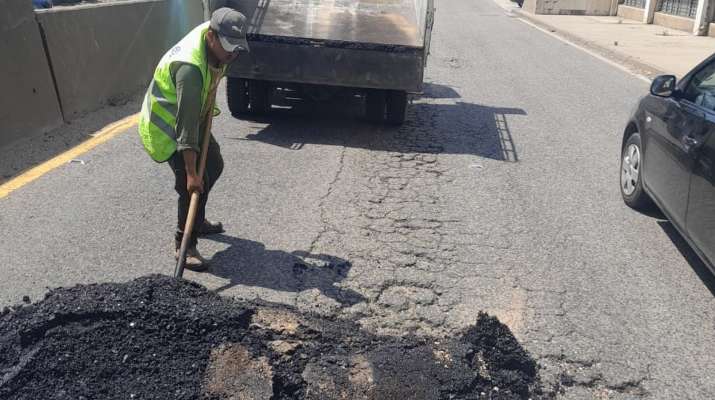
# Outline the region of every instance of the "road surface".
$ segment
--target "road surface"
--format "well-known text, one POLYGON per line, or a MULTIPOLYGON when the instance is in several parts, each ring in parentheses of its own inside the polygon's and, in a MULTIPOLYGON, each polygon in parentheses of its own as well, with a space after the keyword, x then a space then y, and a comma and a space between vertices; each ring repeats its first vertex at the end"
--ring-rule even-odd
MULTIPOLYGON (((404 127, 379 127, 359 120, 355 105, 310 107, 280 111, 265 120, 241 121, 224 112, 213 125, 227 165, 209 203, 209 217, 223 221, 227 233, 200 241, 200 249, 214 260, 211 271, 203 274, 188 272, 186 277, 228 296, 266 299, 325 315, 354 318, 370 331, 387 334, 451 335, 475 321, 479 309, 498 315, 540 362, 546 385, 561 385, 559 399, 702 399, 715 397, 713 278, 667 221, 635 212, 623 205, 618 191, 620 134, 631 109, 648 88, 644 82, 521 22, 490 1, 446 1, 439 4, 424 95, 414 99, 404 127)), ((0 200, 0 252, 3 256, 0 305, 18 303, 24 294, 39 301, 48 287, 125 280, 152 273, 173 273, 173 226, 175 222, 175 196, 169 167, 153 163, 144 153, 133 129, 83 155, 82 161, 64 165, 0 200)), ((224 93, 220 94, 221 109, 226 110, 224 93)))

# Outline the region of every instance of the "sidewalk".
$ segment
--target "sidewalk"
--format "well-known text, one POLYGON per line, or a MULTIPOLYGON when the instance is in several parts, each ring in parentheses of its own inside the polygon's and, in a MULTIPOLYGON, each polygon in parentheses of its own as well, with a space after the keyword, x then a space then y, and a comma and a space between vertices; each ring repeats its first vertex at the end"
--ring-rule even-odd
POLYGON ((565 15, 536 15, 528 13, 508 0, 495 0, 498 5, 534 24, 568 40, 624 65, 635 72, 650 78, 660 74, 672 74, 681 77, 700 62, 715 52, 715 38, 694 36, 688 33, 656 25, 651 25, 618 17, 577 16, 565 15))

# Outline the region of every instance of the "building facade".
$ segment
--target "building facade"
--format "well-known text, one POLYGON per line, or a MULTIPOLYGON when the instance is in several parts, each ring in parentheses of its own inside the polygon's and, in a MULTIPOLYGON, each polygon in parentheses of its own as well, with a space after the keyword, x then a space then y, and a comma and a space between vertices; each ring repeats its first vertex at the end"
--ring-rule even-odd
POLYGON ((691 32, 696 35, 706 35, 715 36, 714 14, 715 10, 715 0, 625 0, 618 7, 618 15, 624 18, 638 20, 648 24, 656 24, 675 29, 691 32))
POLYGON ((655 24, 684 31, 691 32, 695 35, 709 35, 715 37, 715 0, 524 0, 522 9, 535 14, 578 15, 589 15, 614 16, 641 21, 648 24, 655 24))

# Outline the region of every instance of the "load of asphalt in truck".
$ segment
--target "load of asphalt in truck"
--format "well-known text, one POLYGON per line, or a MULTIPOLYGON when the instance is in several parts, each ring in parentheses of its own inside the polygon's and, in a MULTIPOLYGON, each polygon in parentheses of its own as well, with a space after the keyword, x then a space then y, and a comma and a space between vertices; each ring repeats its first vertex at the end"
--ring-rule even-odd
POLYGON ((5 309, 0 318, 0 399, 330 399, 539 399, 541 391, 535 362, 519 344, 507 327, 491 316, 475 312, 475 324, 454 337, 446 338, 377 336, 364 331, 355 322, 300 313, 287 306, 257 302, 245 302, 222 297, 195 283, 154 275, 123 283, 90 284, 52 290, 40 302, 5 309))

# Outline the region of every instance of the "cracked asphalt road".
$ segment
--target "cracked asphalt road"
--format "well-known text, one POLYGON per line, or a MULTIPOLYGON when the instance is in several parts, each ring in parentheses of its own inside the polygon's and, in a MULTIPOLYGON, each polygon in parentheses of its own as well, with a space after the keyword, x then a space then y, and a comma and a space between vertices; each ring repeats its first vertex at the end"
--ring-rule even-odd
MULTIPOLYGON (((541 364, 544 381, 560 385, 562 399, 702 399, 715 397, 715 358, 710 347, 715 341, 714 279, 667 222, 629 210, 622 202, 617 188, 620 134, 631 109, 648 88, 643 82, 514 19, 490 1, 447 1, 439 3, 424 95, 414 100, 404 127, 379 127, 359 121, 350 107, 325 107, 311 111, 284 112, 262 121, 239 121, 224 113, 213 123, 227 166, 209 204, 209 217, 222 220, 228 232, 200 242, 200 249, 215 260, 210 273, 186 275, 223 295, 291 304, 302 310, 356 319, 365 329, 381 334, 413 333, 446 336, 474 322, 479 310, 497 314, 541 364)), ((0 302, 4 305, 19 302, 24 294, 37 301, 48 288, 92 282, 124 281, 149 273, 171 274, 175 199, 168 167, 154 164, 143 152, 132 131, 84 155, 85 164, 73 163, 54 171, 0 201, 0 252, 3 256, 0 302)))

